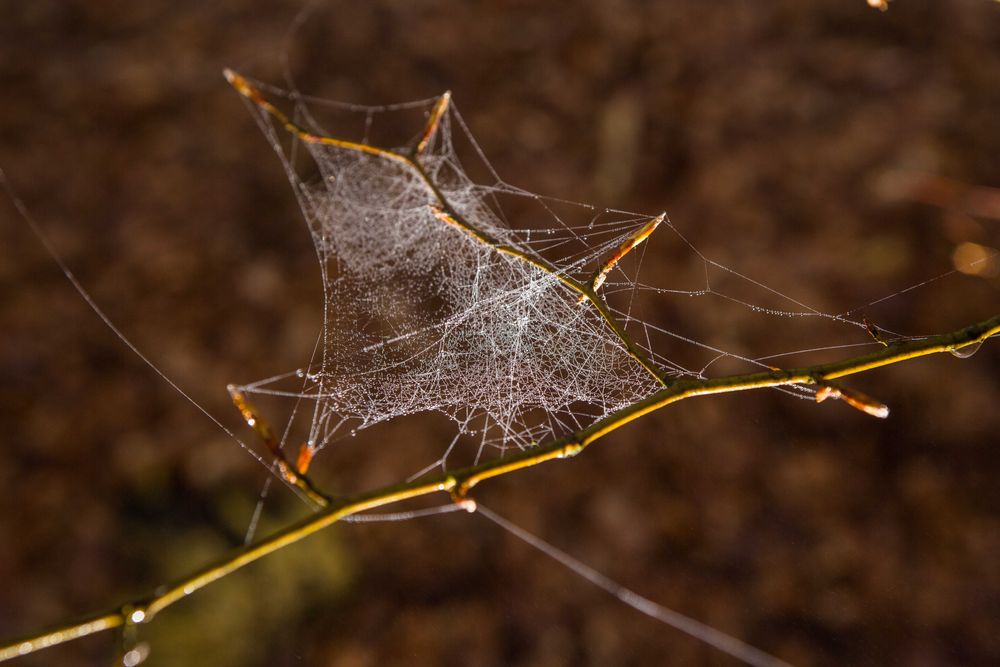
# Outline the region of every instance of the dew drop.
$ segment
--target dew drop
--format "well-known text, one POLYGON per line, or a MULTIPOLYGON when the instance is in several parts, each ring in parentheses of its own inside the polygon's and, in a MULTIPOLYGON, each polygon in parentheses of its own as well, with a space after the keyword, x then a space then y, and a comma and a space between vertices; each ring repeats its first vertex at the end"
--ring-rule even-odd
POLYGON ((979 350, 982 345, 982 341, 978 341, 974 343, 958 349, 949 350, 949 353, 956 358, 965 359, 971 357, 979 350))
POLYGON ((357 433, 356 429, 351 429, 350 434, 351 437, 355 437, 357 433))
POLYGON ((300 378, 304 378, 306 374, 304 370, 302 369, 298 369, 295 371, 295 375, 300 378))

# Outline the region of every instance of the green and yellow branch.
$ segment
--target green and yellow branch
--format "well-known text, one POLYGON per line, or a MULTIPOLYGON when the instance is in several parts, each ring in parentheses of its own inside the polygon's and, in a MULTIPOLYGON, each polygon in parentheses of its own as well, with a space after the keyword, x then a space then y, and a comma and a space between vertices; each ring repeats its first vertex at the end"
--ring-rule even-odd
POLYGON ((349 499, 333 501, 317 513, 172 584, 160 587, 150 596, 45 632, 31 634, 0 645, 0 662, 106 630, 149 622, 160 612, 187 596, 261 558, 297 542, 351 515, 414 498, 444 493, 473 511, 475 504, 467 501, 466 494, 480 482, 513 473, 549 461, 572 457, 604 436, 643 416, 673 403, 698 396, 790 385, 828 385, 832 380, 933 354, 956 351, 978 344, 1000 332, 999 315, 951 333, 891 344, 872 353, 835 362, 796 369, 777 370, 707 379, 681 380, 564 438, 469 468, 459 470, 428 480, 419 480, 383 488, 349 499))

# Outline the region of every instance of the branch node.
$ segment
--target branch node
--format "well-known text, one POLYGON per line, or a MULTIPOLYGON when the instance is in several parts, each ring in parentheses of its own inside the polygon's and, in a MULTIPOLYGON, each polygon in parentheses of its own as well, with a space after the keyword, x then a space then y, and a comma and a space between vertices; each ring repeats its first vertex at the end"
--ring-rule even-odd
POLYGON ((460 497, 453 493, 452 501, 459 507, 470 513, 475 513, 478 508, 477 502, 473 499, 468 497, 460 497))
POLYGON ((320 507, 330 506, 330 498, 318 491, 304 475, 314 452, 307 442, 299 449, 296 466, 290 463, 282 450, 281 445, 266 421, 261 417, 257 410, 247 399, 245 394, 234 385, 230 384, 227 388, 233 403, 245 421, 254 431, 265 445, 274 460, 274 464, 283 480, 300 490, 307 498, 320 507))
MULTIPOLYGON (((477 511, 477 504, 475 500, 466 496, 474 483, 474 482, 465 481, 452 487, 450 491, 451 500, 454 504, 468 512, 473 513, 477 511)), ((453 481, 456 478, 450 477, 453 481)))
POLYGON ((570 442, 563 446, 563 447, 559 454, 559 458, 564 459, 572 458, 582 452, 585 447, 584 445, 578 442, 570 442))

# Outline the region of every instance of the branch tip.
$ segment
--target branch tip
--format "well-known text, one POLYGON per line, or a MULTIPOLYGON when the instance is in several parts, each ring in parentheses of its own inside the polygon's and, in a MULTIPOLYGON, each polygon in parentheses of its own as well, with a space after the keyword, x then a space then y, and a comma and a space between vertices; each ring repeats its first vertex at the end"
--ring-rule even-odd
POLYGON ((230 85, 242 95, 258 104, 265 103, 260 93, 255 87, 251 85, 247 79, 235 71, 227 67, 223 71, 224 76, 230 85))
POLYGON ((307 442, 302 442, 299 448, 295 466, 296 470, 303 475, 307 473, 310 463, 316 451, 307 442))
MULTIPOLYGON (((666 218, 666 212, 664 212, 649 221, 642 227, 627 238, 614 254, 594 275, 590 282, 590 287, 595 293, 604 283, 608 275, 618 263, 622 259, 632 250, 645 241, 666 218)), ((581 295, 580 302, 584 300, 585 295, 581 295)))
POLYGON ((451 99, 451 91, 445 91, 438 99, 431 111, 420 140, 417 145, 414 151, 414 156, 419 156, 426 149, 437 130, 443 117, 449 108, 451 99))
POLYGON ((876 418, 884 419, 889 416, 889 407, 882 403, 856 390, 849 390, 838 385, 826 383, 816 392, 815 399, 818 404, 828 399, 841 400, 850 406, 876 418))

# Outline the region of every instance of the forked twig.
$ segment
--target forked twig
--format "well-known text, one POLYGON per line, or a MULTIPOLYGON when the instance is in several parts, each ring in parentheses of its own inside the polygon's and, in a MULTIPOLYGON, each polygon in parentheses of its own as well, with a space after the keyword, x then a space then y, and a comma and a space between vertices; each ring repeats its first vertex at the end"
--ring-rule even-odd
POLYGON ((159 588, 150 596, 45 632, 32 634, 0 645, 0 662, 105 630, 150 622, 156 614, 194 592, 269 554, 295 543, 353 514, 414 498, 443 492, 460 502, 468 501, 467 494, 478 483, 550 461, 574 456, 604 436, 643 416, 673 403, 698 396, 788 385, 829 385, 832 380, 933 354, 958 351, 981 343, 992 336, 1000 334, 999 315, 957 331, 927 338, 894 343, 873 353, 840 361, 797 369, 778 370, 708 379, 681 380, 566 437, 485 463, 430 479, 389 486, 349 499, 337 500, 321 511, 176 582, 159 588))
POLYGON ((245 394, 237 389, 234 385, 228 385, 228 390, 234 405, 241 414, 245 421, 256 433, 274 458, 274 463, 280 476, 287 482, 296 488, 312 502, 319 507, 326 507, 329 503, 329 497, 315 489, 305 474, 311 459, 311 450, 305 445, 300 451, 295 466, 288 461, 277 438, 266 421, 246 398, 245 394))
POLYGON ((447 92, 440 98, 433 109, 417 146, 411 155, 316 134, 297 124, 265 98, 246 78, 230 69, 225 69, 224 75, 237 91, 272 117, 286 129, 305 143, 330 146, 373 155, 402 164, 415 171, 435 201, 428 204, 437 218, 460 229, 477 241, 503 254, 515 257, 556 278, 564 285, 579 293, 581 300, 589 300, 632 358, 638 363, 664 388, 671 383, 663 370, 656 366, 627 333, 604 300, 596 293, 596 289, 573 278, 541 258, 509 245, 503 244, 472 224, 454 208, 417 159, 429 143, 449 105, 451 95, 447 92))
POLYGON ((664 387, 670 384, 663 371, 656 366, 637 346, 614 315, 607 304, 596 292, 592 286, 575 279, 550 264, 543 259, 532 255, 518 248, 502 243, 464 221, 460 216, 440 206, 430 204, 430 209, 436 218, 459 229, 472 238, 500 253, 517 258, 553 276, 564 285, 579 294, 579 301, 589 300, 612 331, 624 346, 627 353, 635 360, 664 387))

